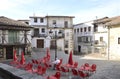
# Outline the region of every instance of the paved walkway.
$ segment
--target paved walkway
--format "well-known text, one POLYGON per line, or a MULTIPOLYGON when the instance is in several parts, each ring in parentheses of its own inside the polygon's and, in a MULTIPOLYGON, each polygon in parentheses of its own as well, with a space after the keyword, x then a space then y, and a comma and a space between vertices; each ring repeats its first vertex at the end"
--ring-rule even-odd
MULTIPOLYGON (((78 62, 79 64, 79 66, 78 67, 84 64, 85 63, 93 64, 93 63, 97 65, 97 72, 93 75, 88 78, 90 79, 120 79, 120 61, 112 61, 108 60, 110 61, 100 58, 90 57, 88 57, 84 56, 86 57, 80 56, 73 56, 73 60, 78 62)), ((41 50, 37 49, 32 52, 32 56, 31 57, 27 56, 26 55, 26 60, 28 61, 33 58, 42 58, 46 53, 46 51, 45 50, 41 50)), ((63 64, 67 63, 68 59, 68 56, 70 55, 63 53, 65 52, 59 51, 57 53, 58 58, 63 58, 63 64)), ((32 77, 31 78, 31 74, 27 73, 29 75, 23 74, 26 76, 24 77, 28 77, 30 78, 23 78, 26 79, 42 79, 38 77, 41 77, 35 74, 34 73, 32 77)), ((45 75, 50 75, 55 73, 57 71, 50 69, 48 71, 47 69, 47 74, 45 75)), ((54 52, 55 54, 54 50, 52 50, 50 51, 51 57, 51 59, 54 60, 54 52)), ((61 79, 67 79, 70 77, 68 76, 62 75, 61 79)), ((6 60, 8 61, 4 61, 3 63, 6 64, 11 60, 6 60)), ((22 72, 24 71, 23 69, 22 72)))

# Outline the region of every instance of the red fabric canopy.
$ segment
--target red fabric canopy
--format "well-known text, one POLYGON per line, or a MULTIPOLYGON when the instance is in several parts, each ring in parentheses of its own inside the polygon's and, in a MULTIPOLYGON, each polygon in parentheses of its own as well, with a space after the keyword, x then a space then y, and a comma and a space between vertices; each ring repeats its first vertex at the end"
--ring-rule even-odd
POLYGON ((21 59, 21 64, 25 64, 25 61, 24 52, 22 52, 21 59))
POLYGON ((14 49, 13 56, 13 61, 17 61, 16 49, 15 51, 14 49))
POLYGON ((69 55, 68 64, 73 65, 73 61, 72 54, 72 50, 69 55))

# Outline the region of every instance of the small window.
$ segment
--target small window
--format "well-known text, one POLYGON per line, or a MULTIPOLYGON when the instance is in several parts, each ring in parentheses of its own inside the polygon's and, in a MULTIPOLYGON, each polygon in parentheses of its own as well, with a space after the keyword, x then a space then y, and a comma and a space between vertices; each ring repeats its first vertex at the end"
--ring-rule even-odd
POLYGON ((77 33, 79 33, 79 27, 77 30, 77 33))
POLYGON ((43 33, 45 33, 45 28, 42 28, 41 31, 43 33))
POLYGON ((37 22, 37 18, 34 18, 34 22, 37 22))
POLYGON ((120 36, 118 39, 118 44, 120 44, 120 36))
POLYGON ((88 31, 90 32, 91 31, 91 27, 88 27, 88 31))
POLYGON ((84 27, 84 31, 85 33, 87 29, 85 28, 87 27, 84 27))
POLYGON ((83 28, 79 29, 82 31, 80 32, 83 32, 83 28))
POLYGON ((68 48, 68 44, 69 44, 67 39, 66 41, 65 39, 65 48, 68 48))
POLYGON ((56 20, 53 20, 53 25, 56 25, 56 20))
POLYGON ((68 21, 65 21, 64 24, 64 25, 67 29, 68 25, 68 21))
POLYGON ((0 58, 3 58, 4 56, 3 48, 0 48, 0 58))
POLYGON ((24 22, 27 24, 29 24, 29 22, 24 22))
POLYGON ((40 18, 40 22, 43 23, 44 22, 44 18, 40 18))
POLYGON ((100 37, 100 42, 103 42, 103 37, 100 37))

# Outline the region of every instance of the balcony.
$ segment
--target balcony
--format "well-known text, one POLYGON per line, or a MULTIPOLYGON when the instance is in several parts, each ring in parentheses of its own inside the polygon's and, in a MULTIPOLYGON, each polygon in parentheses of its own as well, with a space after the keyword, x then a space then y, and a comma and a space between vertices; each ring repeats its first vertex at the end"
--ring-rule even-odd
POLYGON ((35 34, 31 37, 47 37, 47 35, 45 34, 35 34))
POLYGON ((95 41, 94 44, 95 47, 106 47, 106 43, 105 42, 95 41))
MULTIPOLYGON (((61 35, 57 35, 56 38, 57 39, 59 39, 64 38, 64 34, 59 34, 61 35)), ((55 39, 55 35, 54 35, 50 37, 53 39, 55 39)))

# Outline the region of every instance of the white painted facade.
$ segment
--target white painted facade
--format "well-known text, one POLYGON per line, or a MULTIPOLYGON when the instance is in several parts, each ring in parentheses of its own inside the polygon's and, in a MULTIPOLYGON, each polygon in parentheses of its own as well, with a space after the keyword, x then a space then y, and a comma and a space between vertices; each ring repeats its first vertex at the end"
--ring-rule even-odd
MULTIPOLYGON (((48 20, 48 26, 49 32, 50 30, 53 31, 52 37, 53 36, 55 35, 55 30, 57 33, 58 38, 57 43, 57 47, 60 51, 61 50, 65 51, 65 53, 69 53, 72 49, 73 51, 73 18, 75 17, 67 16, 47 16, 48 20), (61 33, 62 34, 59 34, 59 30, 61 33), (58 27, 56 29, 53 27, 58 27)), ((56 40, 54 38, 51 40, 56 40)))
POLYGON ((94 45, 93 47, 94 35, 94 28, 92 23, 94 22, 92 21, 88 21, 90 22, 86 22, 74 25, 74 51, 80 53, 80 54, 85 53, 92 53, 93 51, 93 49, 94 45))
POLYGON ((37 47, 38 45, 36 44, 38 43, 37 40, 44 40, 44 46, 41 48, 46 48, 46 47, 50 48, 55 46, 54 42, 55 40, 55 31, 57 34, 57 48, 58 50, 67 51, 68 54, 72 49, 73 51, 73 17, 69 16, 49 16, 41 17, 33 16, 31 17, 30 18, 29 24, 33 27, 33 28, 31 32, 32 32, 32 47, 38 48, 37 47), (67 45, 68 43, 68 47, 65 48, 65 40, 69 41, 68 42, 67 45), (38 32, 36 36, 35 33, 35 31, 36 33, 35 28, 38 32), (48 33, 51 31, 52 31, 52 34, 48 33), (41 24, 41 19, 43 20, 41 24), (41 31, 44 29, 44 32, 41 31), (57 27, 56 29, 53 27, 57 27), (61 34, 58 33, 61 32, 61 34), (37 21, 34 20, 36 19, 37 21), (42 35, 44 36, 39 36, 42 35))
POLYGON ((100 23, 98 23, 96 29, 95 27, 96 31, 94 33, 95 40, 94 45, 94 51, 95 53, 99 53, 105 55, 107 54, 108 50, 108 30, 105 26, 104 24, 100 23))
MULTIPOLYGON (((50 40, 49 37, 47 37, 47 20, 46 17, 37 17, 37 16, 32 16, 32 17, 30 17, 30 20, 29 23, 33 28, 31 32, 32 32, 32 39, 31 40, 32 40, 32 47, 34 47, 37 48, 38 45, 37 45, 38 43, 37 43, 37 40, 43 40, 43 46, 41 47, 40 48, 46 48, 46 47, 50 47, 50 43, 49 43, 50 40), (37 29, 37 30, 34 30, 37 29), (38 31, 36 32, 36 31, 38 31)), ((39 47, 38 48, 39 48, 39 47)))

